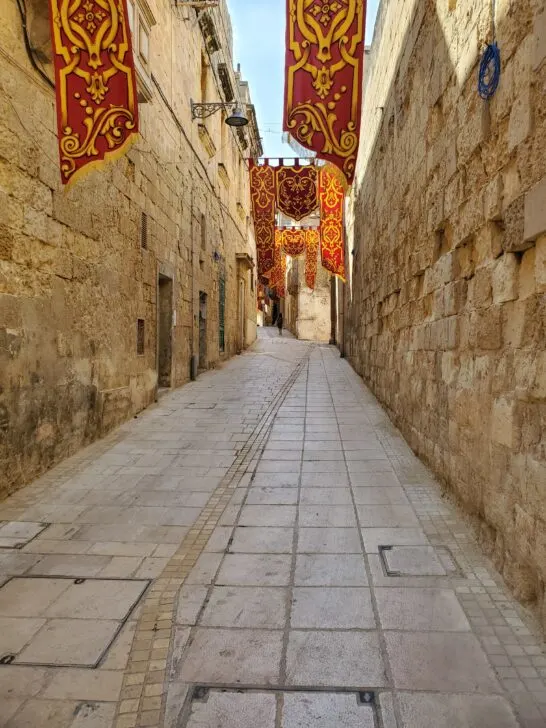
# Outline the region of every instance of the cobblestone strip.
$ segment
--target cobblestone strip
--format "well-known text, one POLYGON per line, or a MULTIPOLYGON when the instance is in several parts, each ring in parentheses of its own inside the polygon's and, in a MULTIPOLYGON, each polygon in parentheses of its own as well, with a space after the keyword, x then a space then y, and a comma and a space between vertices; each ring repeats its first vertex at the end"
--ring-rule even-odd
POLYGON ((121 693, 116 712, 115 728, 160 728, 164 710, 167 690, 166 681, 169 650, 172 638, 177 594, 196 563, 250 464, 264 446, 278 410, 306 364, 309 354, 309 349, 273 400, 243 447, 232 465, 210 498, 197 520, 186 535, 178 550, 148 591, 142 606, 125 674, 121 693))

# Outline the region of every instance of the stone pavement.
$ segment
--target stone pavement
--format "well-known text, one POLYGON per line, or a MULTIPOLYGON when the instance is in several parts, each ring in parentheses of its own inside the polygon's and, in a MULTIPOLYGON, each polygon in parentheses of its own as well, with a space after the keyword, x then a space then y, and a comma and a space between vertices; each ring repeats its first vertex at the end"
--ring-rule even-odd
POLYGON ((162 398, 159 404, 0 504, 0 640, 0 726, 22 728, 384 728, 543 728, 546 724, 546 658, 530 616, 510 598, 497 574, 476 546, 464 520, 394 428, 377 402, 334 348, 299 342, 266 328, 253 349, 199 380, 162 398))

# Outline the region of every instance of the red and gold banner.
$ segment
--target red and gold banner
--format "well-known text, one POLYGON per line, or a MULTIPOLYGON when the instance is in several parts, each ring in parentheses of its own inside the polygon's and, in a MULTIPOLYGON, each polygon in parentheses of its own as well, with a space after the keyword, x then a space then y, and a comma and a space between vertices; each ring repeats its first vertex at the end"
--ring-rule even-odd
POLYGON ((299 228, 281 228, 276 230, 276 240, 286 255, 293 257, 297 257, 301 255, 305 252, 306 230, 299 228))
POLYGON ((343 172, 349 185, 353 180, 359 141, 362 95, 365 13, 366 0, 287 0, 287 16, 284 117, 283 128, 291 134, 298 143, 339 167, 343 172))
POLYGON ((267 164, 257 166, 251 159, 250 164, 250 182, 251 200, 256 239, 258 276, 263 276, 273 267, 275 260, 275 202, 276 198, 275 187, 275 173, 273 168, 267 164))
POLYGON ((283 251, 279 251, 278 257, 273 268, 272 268, 268 286, 271 288, 275 288, 279 296, 280 295, 279 290, 284 289, 286 280, 286 271, 287 267, 286 262, 286 256, 283 251))
POLYGON ((283 250, 282 245, 282 230, 278 229, 275 233, 275 251, 274 264, 270 271, 268 284, 270 288, 275 288, 279 297, 284 297, 284 291, 286 279, 286 271, 287 267, 286 262, 286 255, 283 250), (283 293, 281 294, 281 289, 283 293))
POLYGON ((344 250, 343 223, 344 197, 344 190, 338 177, 326 168, 322 168, 320 175, 319 191, 321 224, 320 228, 321 246, 321 261, 324 268, 345 281, 344 250))
POLYGON ((320 234, 318 229, 308 229, 306 232, 306 248, 305 271, 305 277, 306 285, 314 291, 315 286, 316 276, 318 264, 318 251, 320 239, 320 234))
POLYGON ((277 208, 289 218, 299 221, 306 217, 316 210, 318 206, 318 177, 317 168, 313 165, 280 166, 276 168, 276 184, 277 208))
POLYGON ((66 184, 77 178, 80 173, 101 165, 105 160, 120 157, 138 132, 138 105, 136 91, 136 81, 126 0, 49 0, 54 58, 58 133, 62 182, 66 184))

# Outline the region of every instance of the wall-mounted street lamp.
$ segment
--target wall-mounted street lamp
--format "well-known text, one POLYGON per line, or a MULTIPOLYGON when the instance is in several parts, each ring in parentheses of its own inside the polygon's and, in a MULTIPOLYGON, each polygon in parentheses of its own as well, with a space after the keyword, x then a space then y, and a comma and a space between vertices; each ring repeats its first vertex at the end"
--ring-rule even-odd
POLYGON ((192 120, 199 119, 205 119, 212 115, 217 111, 221 109, 225 110, 229 109, 231 112, 224 121, 228 126, 235 127, 242 127, 248 125, 249 121, 241 107, 233 103, 218 102, 204 103, 195 103, 190 100, 192 120))

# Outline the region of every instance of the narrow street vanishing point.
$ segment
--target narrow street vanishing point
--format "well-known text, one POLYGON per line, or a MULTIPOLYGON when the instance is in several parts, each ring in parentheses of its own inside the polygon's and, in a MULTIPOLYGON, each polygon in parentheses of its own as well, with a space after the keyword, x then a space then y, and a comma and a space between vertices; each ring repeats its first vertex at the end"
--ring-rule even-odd
POLYGON ((546 728, 546 0, 0 0, 0 728, 546 728))

